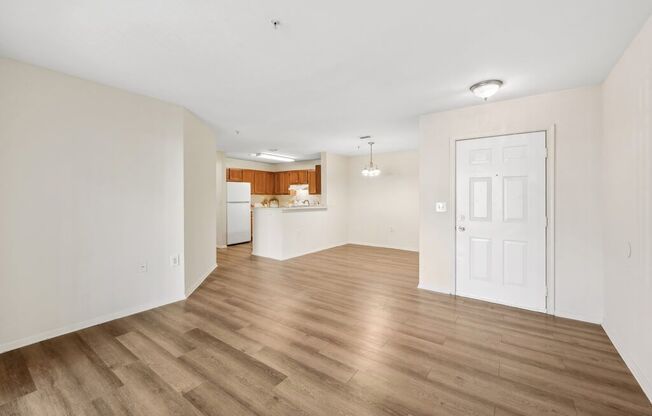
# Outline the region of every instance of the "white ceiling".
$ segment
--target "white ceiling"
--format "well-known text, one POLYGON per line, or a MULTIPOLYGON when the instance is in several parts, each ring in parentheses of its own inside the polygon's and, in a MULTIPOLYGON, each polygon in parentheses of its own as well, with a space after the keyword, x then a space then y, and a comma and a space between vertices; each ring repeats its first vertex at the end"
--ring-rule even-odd
POLYGON ((652 0, 325 0, 321 1, 291 0, 0 0, 0 55, 46 67, 183 105, 214 126, 219 135, 218 148, 236 155, 276 148, 282 153, 300 155, 328 151, 350 154, 367 152, 366 145, 359 150, 357 136, 372 134, 378 152, 417 147, 419 114, 480 103, 467 89, 474 81, 500 77, 506 84, 494 98, 498 100, 601 82, 652 11, 652 0), (277 30, 270 24, 272 19, 281 20, 277 30))

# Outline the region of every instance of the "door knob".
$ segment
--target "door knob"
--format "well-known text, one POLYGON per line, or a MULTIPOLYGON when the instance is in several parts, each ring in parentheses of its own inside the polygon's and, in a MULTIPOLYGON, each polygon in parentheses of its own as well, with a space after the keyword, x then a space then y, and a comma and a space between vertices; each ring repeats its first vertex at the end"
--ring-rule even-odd
POLYGON ((463 232, 465 231, 465 227, 463 226, 459 226, 457 227, 458 231, 463 232))

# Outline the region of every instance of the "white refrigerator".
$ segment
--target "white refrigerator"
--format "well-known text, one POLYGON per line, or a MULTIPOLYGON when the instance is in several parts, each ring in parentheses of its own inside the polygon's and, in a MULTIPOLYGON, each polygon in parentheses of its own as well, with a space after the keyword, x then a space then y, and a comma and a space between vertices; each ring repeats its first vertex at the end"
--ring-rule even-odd
POLYGON ((227 245, 242 243, 251 241, 251 200, 250 183, 227 182, 227 245))

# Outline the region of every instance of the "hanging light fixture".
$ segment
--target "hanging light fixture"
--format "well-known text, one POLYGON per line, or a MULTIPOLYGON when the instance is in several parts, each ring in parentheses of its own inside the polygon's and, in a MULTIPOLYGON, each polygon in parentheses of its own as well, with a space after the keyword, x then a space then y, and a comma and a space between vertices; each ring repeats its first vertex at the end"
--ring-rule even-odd
POLYGON ((370 155, 369 164, 364 167, 361 172, 362 176, 373 177, 378 176, 381 172, 379 168, 373 162, 373 145, 376 144, 373 141, 369 142, 368 143, 370 147, 370 155))

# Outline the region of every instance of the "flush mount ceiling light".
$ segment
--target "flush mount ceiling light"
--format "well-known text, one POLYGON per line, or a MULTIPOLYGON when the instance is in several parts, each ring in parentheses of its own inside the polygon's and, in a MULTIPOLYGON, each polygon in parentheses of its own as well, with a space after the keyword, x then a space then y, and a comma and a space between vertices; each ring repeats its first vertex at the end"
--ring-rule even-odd
MULTIPOLYGON (((376 144, 372 141, 368 143, 370 147, 370 155, 369 164, 364 167, 361 172, 362 175, 368 177, 374 177, 380 175, 381 172, 377 165, 374 165, 373 160, 373 145, 376 144)), ((370 136, 365 136, 368 137, 370 136)))
POLYGON ((494 79, 492 80, 487 80, 479 82, 475 84, 470 87, 471 92, 478 97, 486 101, 490 97, 494 95, 501 87, 504 83, 500 80, 494 79))
POLYGON ((276 161, 285 162, 294 162, 295 160, 296 159, 287 156, 269 153, 256 153, 255 156, 262 159, 272 160, 276 161))

